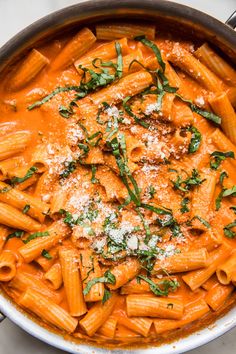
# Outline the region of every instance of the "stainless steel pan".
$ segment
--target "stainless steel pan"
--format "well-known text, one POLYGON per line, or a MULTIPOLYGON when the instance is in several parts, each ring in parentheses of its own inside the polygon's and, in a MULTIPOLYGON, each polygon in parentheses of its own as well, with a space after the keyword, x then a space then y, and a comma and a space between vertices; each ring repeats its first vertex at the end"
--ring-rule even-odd
MULTIPOLYGON (((140 21, 145 20, 151 20, 161 25, 164 22, 173 29, 173 25, 185 33, 194 37, 203 38, 218 47, 236 63, 236 33, 234 29, 236 26, 236 10, 225 24, 206 14, 192 8, 165 0, 88 0, 55 12, 39 20, 26 28, 6 43, 0 50, 0 76, 3 75, 5 70, 10 70, 11 66, 32 47, 43 41, 50 38, 59 33, 64 32, 70 28, 76 28, 85 24, 90 25, 97 21, 108 19, 119 18, 136 19, 140 21)), ((110 350, 103 348, 96 348, 87 344, 79 344, 71 342, 56 334, 47 330, 32 320, 7 299, 2 292, 0 294, 0 323, 6 316, 11 320, 32 335, 50 344, 67 352, 85 354, 108 354, 110 350)), ((178 340, 171 344, 166 344, 159 347, 151 347, 139 349, 117 349, 112 351, 113 354, 129 353, 144 354, 160 354, 183 353, 206 343, 216 338, 232 328, 236 325, 236 308, 233 308, 222 318, 216 321, 215 325, 210 329, 203 329, 185 338, 178 340)))

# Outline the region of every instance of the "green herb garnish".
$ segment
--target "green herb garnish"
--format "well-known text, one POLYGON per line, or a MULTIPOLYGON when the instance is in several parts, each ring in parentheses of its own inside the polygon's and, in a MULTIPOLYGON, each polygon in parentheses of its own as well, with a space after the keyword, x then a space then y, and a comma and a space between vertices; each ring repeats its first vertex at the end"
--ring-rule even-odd
POLYGON ((169 291, 174 291, 181 285, 175 280, 170 280, 166 279, 162 280, 157 284, 155 283, 149 278, 143 275, 140 275, 136 278, 141 279, 149 284, 150 290, 157 296, 167 296, 169 293, 169 291))
POLYGON ((111 296, 111 292, 109 290, 105 289, 104 290, 104 294, 102 300, 102 304, 104 304, 111 296))
POLYGON ((192 111, 211 121, 215 123, 216 124, 221 124, 221 118, 213 113, 208 111, 203 110, 197 106, 190 100, 184 99, 181 95, 177 94, 175 94, 177 98, 178 98, 182 101, 188 104, 188 105, 192 111))
POLYGON ((102 283, 115 284, 116 280, 115 276, 109 270, 104 273, 104 276, 96 278, 91 279, 86 285, 85 289, 83 290, 83 294, 86 295, 88 294, 92 287, 94 285, 98 283, 102 283))
POLYGON ((230 223, 224 227, 224 233, 226 237, 231 239, 235 238, 236 234, 236 232, 231 229, 235 227, 236 227, 236 219, 234 222, 230 223))
POLYGON ((49 260, 51 260, 53 258, 48 251, 44 249, 41 254, 43 257, 49 260))
POLYGON ((6 237, 6 241, 12 238, 20 238, 24 235, 24 231, 18 231, 20 230, 16 231, 10 234, 6 237))
POLYGON ((22 209, 23 214, 27 214, 30 209, 30 205, 28 204, 26 204, 23 209, 23 211, 22 209))
POLYGON ((37 238, 42 237, 49 236, 49 232, 47 231, 43 232, 36 232, 28 236, 26 240, 24 240, 22 241, 26 244, 32 240, 36 239, 37 238))
POLYGON ((201 134, 196 127, 192 126, 188 128, 188 132, 189 130, 192 134, 191 140, 188 149, 188 153, 194 153, 198 150, 202 139, 202 135, 201 134))
POLYGON ((14 177, 10 180, 10 184, 13 186, 16 186, 14 185, 22 183, 33 176, 37 171, 38 170, 37 167, 33 166, 26 172, 26 173, 24 177, 20 178, 22 177, 14 177))
POLYGON ((211 157, 210 164, 211 169, 217 170, 221 163, 223 161, 227 158, 234 158, 234 153, 233 151, 225 152, 215 151, 209 156, 211 157))
POLYGON ((188 197, 186 197, 182 199, 181 203, 181 207, 180 209, 181 213, 185 213, 189 212, 189 208, 188 205, 190 201, 188 197))
POLYGON ((176 180, 174 181, 172 180, 171 182, 173 183, 174 189, 177 189, 183 192, 187 192, 192 189, 192 188, 201 184, 205 181, 205 179, 201 179, 199 172, 195 169, 193 169, 192 172, 191 176, 185 179, 185 180, 183 179, 178 175, 176 180))

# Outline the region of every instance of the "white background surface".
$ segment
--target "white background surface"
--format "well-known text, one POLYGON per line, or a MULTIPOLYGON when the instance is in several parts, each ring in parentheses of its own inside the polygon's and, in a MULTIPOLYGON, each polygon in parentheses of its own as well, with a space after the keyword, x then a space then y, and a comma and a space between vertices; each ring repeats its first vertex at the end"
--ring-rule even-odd
MULTIPOLYGON (((19 31, 39 18, 63 7, 71 5, 80 2, 75 0, 0 0, 0 46, 4 43, 19 31)), ((63 352, 55 349, 43 343, 27 334, 7 319, 0 325, 0 354, 62 354, 63 352)), ((175 0, 175 2, 182 3, 193 7, 203 11, 223 21, 225 21, 236 9, 236 0, 175 0)), ((232 354, 236 353, 236 328, 220 338, 200 348, 194 350, 188 353, 195 354, 232 354)))

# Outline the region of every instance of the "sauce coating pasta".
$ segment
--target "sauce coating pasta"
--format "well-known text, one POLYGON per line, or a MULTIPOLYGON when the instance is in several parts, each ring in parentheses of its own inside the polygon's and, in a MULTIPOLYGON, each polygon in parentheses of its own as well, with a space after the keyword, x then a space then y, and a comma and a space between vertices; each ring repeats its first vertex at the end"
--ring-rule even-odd
POLYGON ((236 190, 235 160, 236 148, 236 119, 234 95, 230 94, 235 88, 236 70, 205 42, 200 46, 188 40, 179 40, 158 32, 153 24, 140 25, 132 23, 98 24, 92 31, 88 26, 65 38, 59 38, 34 49, 3 78, 0 87, 0 285, 11 299, 46 325, 74 338, 90 340, 106 346, 124 346, 129 344, 156 343, 172 338, 180 331, 185 334, 207 324, 225 311, 234 302, 236 278, 236 208, 235 204, 236 190))

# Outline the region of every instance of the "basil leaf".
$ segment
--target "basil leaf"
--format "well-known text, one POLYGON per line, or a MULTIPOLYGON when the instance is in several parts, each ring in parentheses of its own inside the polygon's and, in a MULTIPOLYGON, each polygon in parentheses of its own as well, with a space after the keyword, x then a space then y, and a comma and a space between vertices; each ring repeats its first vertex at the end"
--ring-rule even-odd
POLYGON ((209 120, 217 124, 221 124, 221 118, 213 113, 211 112, 200 109, 199 107, 194 104, 193 103, 191 100, 184 99, 181 95, 177 94, 175 94, 177 98, 178 98, 182 101, 188 104, 191 110, 196 113, 209 120))
POLYGON ((59 178, 62 179, 66 179, 69 175, 75 171, 76 167, 76 161, 74 160, 70 161, 66 161, 63 163, 65 167, 65 169, 59 174, 59 178))
POLYGON ((6 237, 6 241, 12 238, 20 238, 24 235, 24 231, 18 231, 20 230, 16 231, 10 234, 6 237))
POLYGON ((223 193, 223 197, 227 197, 230 196, 235 197, 236 195, 236 186, 235 184, 232 188, 226 189, 225 189, 223 193))
POLYGON ((46 96, 41 100, 37 101, 31 105, 26 108, 29 110, 31 110, 35 108, 39 107, 45 103, 46 103, 51 100, 54 96, 62 92, 75 91, 80 91, 79 86, 68 86, 66 87, 59 87, 57 88, 48 95, 46 96))
POLYGON ((197 219, 206 227, 209 228, 211 227, 209 223, 201 217, 196 215, 197 216, 194 216, 192 220, 197 219))
POLYGON ((111 296, 111 292, 109 290, 105 289, 104 290, 104 294, 102 300, 102 304, 104 304, 111 296))
POLYGON ((25 214, 30 210, 30 205, 28 204, 26 204, 23 209, 22 211, 24 215, 25 214))
POLYGON ((225 178, 228 178, 228 174, 224 171, 222 172, 221 172, 219 180, 220 184, 223 185, 223 182, 225 178))
POLYGON ((210 164, 211 169, 217 170, 221 163, 223 161, 227 158, 234 158, 234 153, 233 151, 225 152, 215 151, 209 156, 211 157, 210 164))
POLYGON ((83 294, 86 295, 88 294, 92 287, 94 285, 98 283, 105 283, 114 284, 116 283, 116 279, 114 275, 109 270, 104 273, 104 276, 91 279, 86 285, 85 289, 83 290, 83 294))
POLYGON ((97 170, 95 165, 91 165, 91 169, 92 173, 91 182, 94 184, 99 182, 97 178, 95 177, 96 171, 97 170))
POLYGON ((189 207, 188 209, 187 203, 188 205, 190 201, 189 198, 185 197, 181 202, 181 210, 180 208, 181 213, 185 213, 189 212, 189 207))
POLYGON ((21 178, 22 177, 14 177, 10 180, 10 184, 14 186, 15 184, 19 184, 22 183, 33 176, 37 171, 38 170, 37 167, 33 166, 27 171, 25 176, 21 178))
POLYGON ((151 279, 143 275, 139 275, 138 277, 137 275, 137 279, 141 279, 149 284, 150 290, 157 296, 167 296, 169 293, 169 291, 174 291, 181 285, 175 280, 168 280, 166 279, 159 282, 157 283, 159 284, 154 283, 151 279))
POLYGON ((5 193, 9 192, 12 188, 13 187, 5 187, 1 189, 0 188, 0 193, 5 193))
POLYGON ((37 239, 35 238, 49 236, 49 232, 47 231, 43 232, 36 232, 28 236, 26 240, 24 240, 22 241, 26 244, 32 240, 37 239))
POLYGON ((188 149, 188 153, 192 153, 196 152, 199 148, 202 139, 202 135, 201 134, 196 127, 193 126, 187 129, 192 133, 192 135, 191 140, 188 149))
POLYGON ((177 189, 185 193, 192 189, 195 186, 197 186, 201 184, 205 181, 205 179, 201 179, 199 172, 195 169, 193 169, 192 172, 191 176, 190 176, 186 179, 185 180, 183 179, 178 175, 176 180, 175 181, 171 180, 171 181, 173 184, 174 189, 177 189))
POLYGON ((150 127, 149 126, 149 124, 138 117, 133 113, 131 107, 127 103, 131 98, 131 96, 127 96, 123 101, 122 105, 125 110, 127 114, 133 118, 134 118, 135 122, 140 125, 146 128, 150 127))
POLYGON ((233 211, 236 215, 236 206, 231 206, 230 209, 233 210, 233 211))
POLYGON ((165 64, 162 58, 161 52, 160 50, 155 43, 149 40, 144 36, 142 35, 143 36, 138 36, 134 38, 134 40, 139 41, 146 46, 152 49, 163 72, 165 72, 165 64))
POLYGON ((53 259, 52 258, 52 257, 48 251, 44 249, 41 254, 43 257, 49 260, 53 259))
POLYGON ((232 229, 232 228, 236 227, 236 219, 234 222, 230 223, 224 227, 224 233, 226 237, 231 239, 235 238, 236 234, 236 232, 230 229, 232 229))
POLYGON ((66 107, 62 105, 60 105, 59 108, 59 113, 62 117, 67 119, 69 118, 72 113, 73 115, 73 111, 71 107, 66 107))
POLYGON ((78 219, 75 219, 71 213, 63 209, 61 209, 60 208, 59 213, 65 216, 64 220, 62 221, 66 224, 71 228, 72 228, 76 225, 78 224, 78 219))

